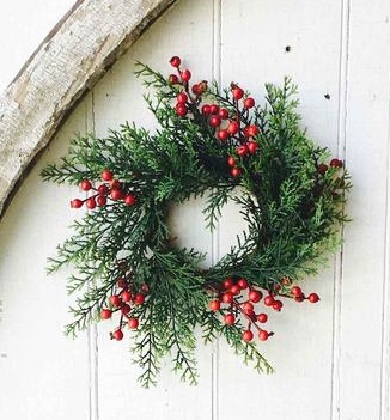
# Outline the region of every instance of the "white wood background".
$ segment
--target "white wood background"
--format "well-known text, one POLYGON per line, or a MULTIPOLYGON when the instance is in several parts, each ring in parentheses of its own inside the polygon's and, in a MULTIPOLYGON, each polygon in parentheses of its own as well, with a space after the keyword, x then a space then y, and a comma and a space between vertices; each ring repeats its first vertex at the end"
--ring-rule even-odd
MULTIPOLYGON (((155 420, 232 420, 240 417, 279 420, 389 420, 389 189, 388 180, 390 112, 390 2, 386 0, 181 0, 158 21, 77 107, 39 163, 22 186, 0 226, 0 419, 19 420, 73 419, 78 420, 123 420, 134 417, 155 420), (265 82, 281 83, 284 75, 289 74, 299 84, 303 122, 311 136, 346 160, 355 185, 348 209, 354 220, 346 229, 344 251, 336 256, 332 265, 318 277, 304 281, 305 290, 316 290, 323 297, 319 305, 287 305, 284 311, 272 317, 271 326, 278 334, 261 347, 276 369, 275 375, 260 377, 247 367, 221 342, 207 348, 199 346, 200 384, 196 387, 184 386, 167 367, 163 369, 157 389, 143 390, 136 385, 137 368, 129 363, 128 342, 111 343, 107 335, 110 325, 101 323, 73 341, 62 336, 62 326, 68 321, 65 271, 48 280, 44 269, 47 256, 53 254, 56 244, 71 234, 67 227, 76 215, 67 205, 79 193, 71 188, 42 184, 38 174, 43 167, 65 153, 68 140, 78 132, 94 132, 99 136, 127 120, 153 129, 153 117, 145 110, 140 83, 133 77, 134 61, 141 60, 164 72, 170 72, 168 60, 172 54, 181 55, 197 78, 217 79, 226 85, 233 80, 244 85, 260 100, 265 82)), ((229 205, 214 236, 205 231, 200 211, 201 203, 194 202, 175 211, 175 227, 183 242, 207 251, 210 263, 217 260, 228 248, 241 228, 235 207, 229 205)))

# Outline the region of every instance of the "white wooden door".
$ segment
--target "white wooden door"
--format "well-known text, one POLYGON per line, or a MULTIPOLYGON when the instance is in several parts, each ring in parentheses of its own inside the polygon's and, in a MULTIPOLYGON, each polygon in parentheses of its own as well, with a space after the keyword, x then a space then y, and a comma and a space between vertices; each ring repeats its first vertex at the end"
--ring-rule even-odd
MULTIPOLYGON (((283 420, 382 420, 389 419, 389 253, 388 200, 390 32, 390 2, 383 0, 214 0, 181 0, 151 28, 80 103, 22 186, 0 225, 0 418, 29 420, 64 419, 124 420, 133 417, 155 420, 192 420, 252 418, 283 420), (215 79, 226 85, 233 81, 240 83, 261 100, 264 82, 281 83, 285 74, 291 75, 300 88, 302 123, 314 139, 330 148, 334 154, 345 158, 355 186, 348 210, 354 221, 346 228, 344 249, 318 278, 305 280, 305 289, 318 291, 323 300, 316 306, 287 304, 285 310, 273 318, 271 327, 279 334, 261 347, 277 371, 271 376, 259 376, 246 366, 222 342, 206 349, 200 342, 198 353, 201 379, 197 388, 182 384, 166 366, 162 371, 157 389, 141 390, 136 382, 137 368, 131 365, 127 342, 113 343, 108 338, 109 325, 101 323, 73 341, 62 336, 62 325, 68 321, 64 271, 49 279, 45 273, 46 257, 54 253, 55 246, 71 233, 66 227, 76 215, 67 204, 76 194, 75 189, 42 184, 37 174, 44 166, 65 154, 68 140, 78 132, 94 132, 98 136, 128 120, 152 129, 155 124, 142 99, 143 88, 133 75, 135 60, 140 60, 165 73, 170 71, 168 60, 174 54, 181 55, 198 78, 215 79)), ((242 228, 233 205, 227 205, 216 233, 212 235, 204 228, 200 202, 193 202, 177 210, 173 218, 178 235, 185 244, 207 251, 211 264, 229 248, 242 228), (196 222, 189 225, 185 222, 189 215, 196 222)))

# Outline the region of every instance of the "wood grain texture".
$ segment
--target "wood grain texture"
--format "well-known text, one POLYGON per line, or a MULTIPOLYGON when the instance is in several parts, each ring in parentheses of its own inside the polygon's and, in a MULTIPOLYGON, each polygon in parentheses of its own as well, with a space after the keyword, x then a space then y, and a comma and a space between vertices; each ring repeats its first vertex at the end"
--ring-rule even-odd
POLYGON ((62 21, 57 25, 32 56, 12 83, 0 97, 0 215, 13 188, 34 157, 46 146, 65 116, 86 90, 92 87, 105 72, 107 68, 137 40, 143 31, 155 21, 175 0, 79 0, 62 21))

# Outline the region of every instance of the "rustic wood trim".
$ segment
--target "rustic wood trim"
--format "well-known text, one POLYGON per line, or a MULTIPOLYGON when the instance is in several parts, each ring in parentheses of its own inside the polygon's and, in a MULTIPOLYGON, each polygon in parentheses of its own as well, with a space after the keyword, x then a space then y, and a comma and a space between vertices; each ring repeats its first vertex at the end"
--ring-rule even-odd
POLYGON ((48 35, 26 63, 12 82, 0 96, 0 216, 4 213, 14 190, 38 154, 49 142, 61 123, 80 97, 98 81, 109 67, 138 39, 143 32, 177 0, 78 0, 72 8, 48 35))

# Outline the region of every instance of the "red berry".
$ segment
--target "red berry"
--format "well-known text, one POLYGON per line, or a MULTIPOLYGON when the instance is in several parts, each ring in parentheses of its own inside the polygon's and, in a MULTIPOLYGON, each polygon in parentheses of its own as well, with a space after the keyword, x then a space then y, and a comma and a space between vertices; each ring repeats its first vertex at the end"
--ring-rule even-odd
POLYGON ((176 100, 177 98, 177 103, 184 104, 186 104, 188 101, 188 97, 186 93, 182 92, 178 94, 176 100))
POLYGON ((231 286, 230 290, 233 295, 237 295, 239 294, 241 290, 239 286, 238 285, 234 285, 232 286, 231 286))
POLYGON ((263 313, 262 313, 258 315, 257 316, 257 321, 261 323, 266 323, 268 320, 268 315, 263 313))
POLYGON ((233 302, 233 293, 229 291, 228 291, 224 293, 222 297, 222 301, 225 303, 229 304, 233 302))
POLYGON ((248 138, 250 137, 249 131, 249 127, 244 127, 243 132, 244 136, 248 138))
POLYGON ((253 332, 252 334, 251 330, 244 330, 242 336, 243 341, 248 342, 250 342, 253 338, 253 332))
POLYGON ((228 110, 224 108, 220 108, 222 109, 219 109, 219 114, 220 118, 225 120, 226 119, 228 118, 228 110))
POLYGON ((310 303, 317 303, 319 301, 319 297, 317 293, 310 293, 308 298, 309 298, 310 303))
POLYGON ((225 324, 229 325, 233 325, 235 321, 234 315, 232 314, 228 314, 224 316, 224 320, 225 324))
POLYGON ((119 189, 112 189, 110 194, 113 201, 114 200, 121 200, 123 196, 123 194, 121 190, 119 189))
POLYGON ((237 284, 240 288, 241 289, 243 290, 247 288, 248 287, 248 283, 246 279, 242 278, 240 278, 237 282, 237 284))
POLYGON ((117 286, 121 288, 124 288, 126 286, 126 282, 125 279, 121 278, 117 280, 117 286))
POLYGON ((124 201, 127 206, 133 206, 135 202, 135 196, 133 194, 129 194, 124 197, 124 201))
POLYGON ((190 70, 186 69, 181 72, 181 77, 183 81, 188 82, 190 80, 191 76, 190 70))
POLYGON ((251 136, 252 137, 257 135, 258 133, 258 127, 254 125, 250 125, 248 128, 248 132, 249 136, 251 136))
POLYGON ((124 302, 129 302, 131 299, 131 292, 130 292, 126 290, 124 291, 123 291, 121 295, 123 303, 124 302))
POLYGON ((220 109, 218 105, 216 104, 211 104, 210 106, 210 110, 211 114, 216 115, 218 114, 220 109))
POLYGON ((206 104, 205 104, 203 105, 202 105, 201 109, 201 113, 206 116, 210 114, 211 112, 210 105, 206 104))
POLYGON ((175 85, 179 83, 179 80, 177 75, 175 74, 170 74, 169 77, 169 83, 173 85, 175 85))
POLYGON ((121 189, 121 184, 118 180, 112 179, 110 182, 111 189, 121 189))
POLYGON ((102 172, 101 176, 104 181, 108 182, 112 180, 113 178, 113 173, 108 169, 104 169, 102 172))
POLYGON ((249 141, 247 146, 248 148, 248 150, 250 154, 254 154, 257 150, 258 146, 258 143, 256 141, 252 140, 250 141, 249 141))
POLYGON ((331 159, 330 164, 329 162, 330 167, 338 168, 342 168, 343 166, 343 164, 341 160, 336 158, 332 158, 334 159, 331 159))
POLYGON ((279 300, 275 300, 272 306, 275 311, 281 311, 282 307, 283 307, 283 303, 279 300))
POLYGON ((228 165, 230 166, 234 166, 236 163, 236 159, 231 156, 229 156, 227 160, 228 165))
POLYGON ((115 295, 114 295, 112 296, 111 296, 109 300, 110 300, 110 303, 114 306, 120 306, 122 304, 122 300, 119 296, 115 295))
POLYGON ((71 207, 74 208, 79 208, 83 206, 83 201, 79 199, 75 199, 71 201, 71 207))
POLYGON ((139 326, 139 319, 135 317, 130 317, 128 320, 128 328, 131 329, 137 329, 139 326))
POLYGON ((181 63, 181 59, 177 56, 173 56, 170 60, 170 63, 172 67, 177 67, 175 68, 179 67, 181 63))
POLYGON ((254 308, 252 303, 248 302, 247 302, 242 305, 242 308, 245 314, 250 314, 253 310, 254 308))
POLYGON ((219 130, 217 134, 217 138, 221 141, 223 141, 227 140, 227 139, 229 135, 226 129, 223 129, 219 130))
POLYGON ((227 131, 228 133, 233 135, 238 133, 239 129, 239 125, 237 121, 230 121, 227 127, 227 131))
POLYGON ((215 128, 220 126, 221 122, 220 117, 217 115, 212 115, 210 119, 209 120, 209 124, 210 126, 215 128))
POLYGON ((317 167, 317 172, 322 175, 324 175, 328 170, 328 165, 324 164, 319 164, 317 167))
POLYGON ((130 306, 128 304, 124 304, 123 306, 122 304, 121 310, 124 315, 127 315, 130 311, 130 306))
POLYGON ((237 154, 241 157, 245 156, 248 152, 248 147, 245 145, 241 145, 236 148, 237 154))
POLYGON ((255 322, 256 320, 256 314, 254 310, 249 312, 246 315, 250 318, 252 322, 255 322))
POLYGON ((97 206, 102 207, 106 205, 106 196, 102 195, 98 195, 96 198, 97 206))
POLYGON ((102 195, 108 193, 108 189, 106 185, 104 184, 100 184, 98 187, 97 192, 102 195))
POLYGON ((87 179, 86 179, 82 181, 80 185, 80 188, 85 191, 89 191, 92 187, 92 186, 91 182, 87 179))
POLYGON ((196 96, 200 96, 201 95, 203 91, 202 86, 201 84, 194 84, 192 87, 192 91, 196 96))
POLYGON ((302 293, 298 296, 295 296, 294 299, 295 302, 301 303, 305 300, 305 296, 304 293, 302 293))
POLYGON ((234 284, 233 279, 229 278, 228 277, 225 281, 224 279, 223 285, 225 289, 228 289, 234 284))
POLYGON ((264 298, 264 304, 267 306, 272 306, 274 304, 275 300, 273 296, 271 295, 269 295, 264 298))
POLYGON ((298 286, 293 286, 291 289, 291 293, 292 293, 294 297, 300 297, 300 296, 302 292, 300 287, 298 286))
POLYGON ((145 295, 141 293, 136 293, 133 300, 134 304, 139 305, 140 305, 144 304, 145 300, 145 295))
POLYGON ((107 309, 102 309, 104 310, 101 310, 100 314, 100 318, 103 319, 107 319, 111 318, 111 314, 112 314, 111 310, 107 309))
POLYGON ((207 92, 208 88, 208 81, 206 80, 202 80, 199 84, 199 85, 201 88, 202 93, 203 93, 207 92))
POLYGON ((217 311, 221 308, 220 307, 221 304, 219 299, 215 299, 209 302, 209 309, 213 311, 217 311))
POLYGON ((239 169, 236 167, 234 167, 233 169, 232 167, 231 174, 234 177, 236 177, 240 175, 240 169, 239 169))
POLYGON ((176 108, 176 112, 178 116, 182 117, 186 115, 188 111, 188 109, 186 105, 184 104, 178 103, 175 108, 176 108))
POLYGON ((284 276, 281 280, 281 284, 284 286, 287 286, 291 284, 291 280, 289 278, 285 277, 284 276))
POLYGON ((244 103, 244 107, 245 109, 249 109, 253 107, 255 105, 255 101, 254 98, 250 97, 246 97, 248 98, 245 98, 244 103))
POLYGON ((255 290, 251 290, 248 295, 249 300, 254 303, 258 303, 262 298, 263 296, 262 292, 255 290))
POLYGON ((114 340, 121 341, 123 338, 123 333, 121 329, 119 329, 115 331, 112 336, 114 340))
POLYGON ((258 334, 259 339, 263 341, 267 341, 269 336, 269 334, 267 330, 260 330, 258 334))
POLYGON ((244 90, 240 88, 236 87, 237 88, 232 89, 232 94, 234 99, 238 100, 242 98, 243 98, 244 94, 244 90))
POLYGON ((96 202, 94 198, 90 198, 85 201, 85 203, 86 207, 90 209, 92 209, 96 208, 97 203, 96 202))

